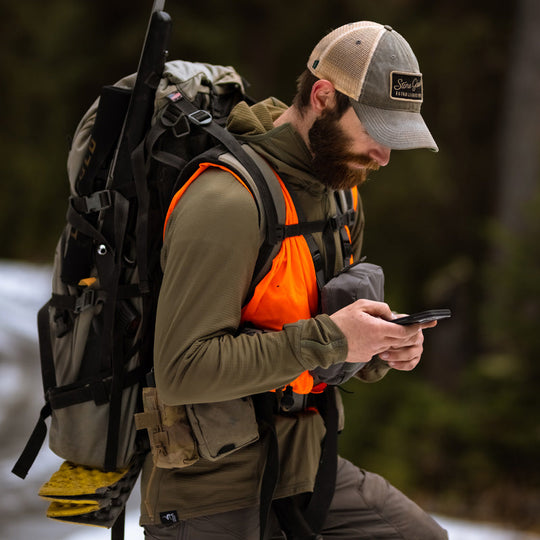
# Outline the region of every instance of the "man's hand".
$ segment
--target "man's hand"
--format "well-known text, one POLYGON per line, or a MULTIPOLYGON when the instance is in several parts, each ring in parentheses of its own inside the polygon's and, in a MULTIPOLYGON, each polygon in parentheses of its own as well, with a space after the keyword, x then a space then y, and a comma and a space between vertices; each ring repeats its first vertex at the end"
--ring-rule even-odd
POLYGON ((368 300, 359 300, 334 313, 330 316, 346 337, 348 345, 347 362, 369 362, 373 356, 377 355, 392 368, 405 371, 412 370, 419 362, 423 349, 423 329, 432 327, 436 325, 436 321, 410 326, 404 326, 388 322, 397 317, 392 312, 387 304, 368 300))

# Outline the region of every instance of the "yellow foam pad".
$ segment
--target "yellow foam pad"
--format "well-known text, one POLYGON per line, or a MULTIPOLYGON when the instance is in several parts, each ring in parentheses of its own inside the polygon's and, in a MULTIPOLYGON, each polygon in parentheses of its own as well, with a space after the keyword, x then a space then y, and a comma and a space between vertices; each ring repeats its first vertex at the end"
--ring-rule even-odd
POLYGON ((99 505, 86 501, 83 503, 70 503, 55 501, 50 504, 46 514, 50 518, 58 518, 91 513, 99 510, 99 505))
POLYGON ((56 498, 60 497, 86 495, 94 494, 105 491, 108 487, 114 485, 128 472, 128 468, 113 472, 105 472, 101 470, 78 465, 65 461, 60 467, 58 471, 53 474, 48 482, 43 485, 38 492, 40 496, 56 498))

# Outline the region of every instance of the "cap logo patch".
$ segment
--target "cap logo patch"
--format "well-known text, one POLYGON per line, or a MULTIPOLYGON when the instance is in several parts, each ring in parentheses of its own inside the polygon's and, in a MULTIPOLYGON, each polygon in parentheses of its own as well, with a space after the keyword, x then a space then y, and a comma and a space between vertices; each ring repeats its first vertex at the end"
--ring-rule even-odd
POLYGON ((413 74, 394 71, 390 73, 391 80, 390 83, 390 95, 391 99, 397 100, 418 102, 423 100, 422 81, 422 74, 413 74))

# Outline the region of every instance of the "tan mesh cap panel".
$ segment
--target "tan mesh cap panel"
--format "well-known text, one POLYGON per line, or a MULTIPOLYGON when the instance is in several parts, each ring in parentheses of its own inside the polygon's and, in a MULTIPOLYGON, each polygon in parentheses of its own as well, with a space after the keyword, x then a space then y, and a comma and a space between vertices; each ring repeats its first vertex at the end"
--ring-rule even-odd
POLYGON ((366 21, 352 23, 335 30, 322 39, 312 52, 308 63, 308 67, 314 75, 321 79, 329 79, 339 91, 352 98, 358 100, 361 93, 365 77, 373 55, 384 30, 383 26, 377 23, 366 21))

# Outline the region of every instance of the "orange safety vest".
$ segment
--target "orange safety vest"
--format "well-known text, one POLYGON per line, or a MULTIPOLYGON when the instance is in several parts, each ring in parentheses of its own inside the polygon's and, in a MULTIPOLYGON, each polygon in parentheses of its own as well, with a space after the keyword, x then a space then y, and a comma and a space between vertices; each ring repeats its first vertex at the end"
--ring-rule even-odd
MULTIPOLYGON (((242 308, 241 321, 262 329, 280 331, 284 325, 311 318, 318 314, 319 294, 312 255, 303 235, 287 237, 283 240, 279 251, 272 261, 271 269, 257 285, 249 302, 242 308)), ((198 169, 176 194, 173 198, 165 219, 164 234, 170 216, 182 196, 193 181, 209 167, 217 167, 231 173, 246 189, 250 190, 241 178, 227 167, 213 163, 201 163, 198 169)), ((285 226, 298 224, 298 217, 294 204, 286 187, 278 175, 274 173, 279 181, 285 202, 286 216, 285 226)), ((305 371, 289 384, 294 392, 300 394, 309 394, 313 389, 313 378, 309 371, 305 371)), ((357 197, 354 198, 356 208, 357 197)), ((351 236, 347 227, 347 235, 351 236)))

